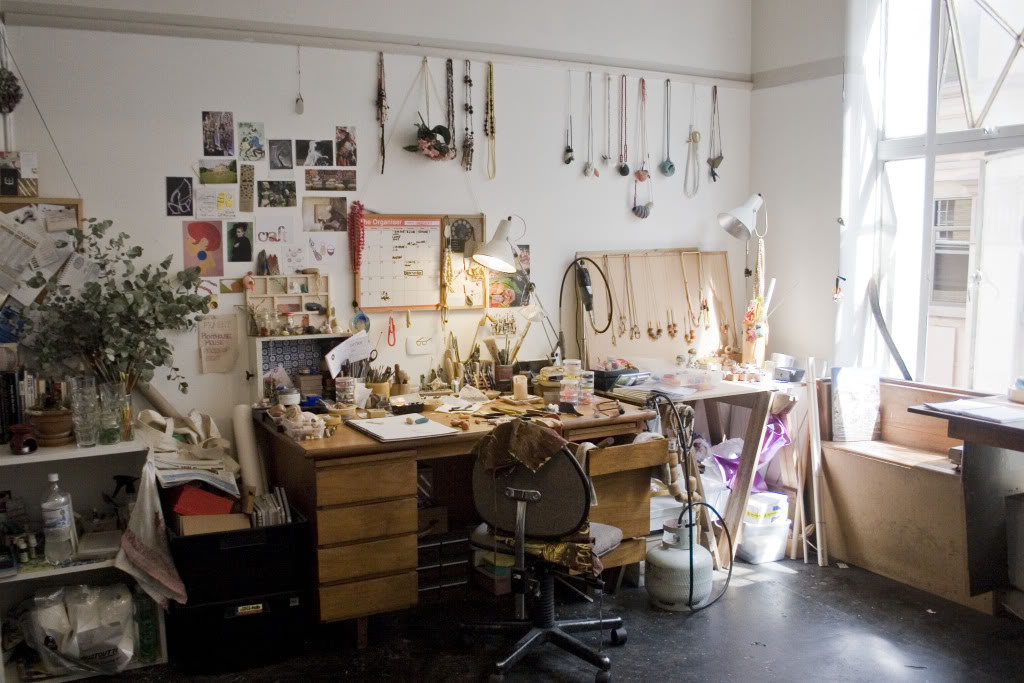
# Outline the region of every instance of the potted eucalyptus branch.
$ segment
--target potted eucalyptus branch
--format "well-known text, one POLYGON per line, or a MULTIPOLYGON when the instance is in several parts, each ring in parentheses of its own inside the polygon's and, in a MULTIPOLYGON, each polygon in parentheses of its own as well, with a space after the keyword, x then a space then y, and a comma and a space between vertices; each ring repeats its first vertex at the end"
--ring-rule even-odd
MULTIPOLYGON (((136 265, 143 252, 142 246, 128 244, 129 235, 123 232, 107 237, 113 221, 89 219, 85 227, 68 232, 75 253, 71 258, 83 258, 92 264, 98 273, 75 292, 38 272, 26 283, 33 288, 48 285, 47 294, 27 309, 22 341, 27 363, 45 377, 58 380, 73 374, 94 374, 99 382, 115 385, 120 393, 122 439, 133 439, 134 419, 130 396, 137 384, 147 384, 159 368, 168 368, 167 380, 178 381, 179 391, 187 394, 188 386, 178 368, 173 365, 173 347, 165 336, 166 332, 192 329, 196 314, 209 313, 209 298, 198 293, 199 268, 191 268, 175 273, 170 273, 171 255, 158 264, 136 265)), ((29 411, 29 419, 40 429, 48 406, 40 405, 37 411, 29 411)))

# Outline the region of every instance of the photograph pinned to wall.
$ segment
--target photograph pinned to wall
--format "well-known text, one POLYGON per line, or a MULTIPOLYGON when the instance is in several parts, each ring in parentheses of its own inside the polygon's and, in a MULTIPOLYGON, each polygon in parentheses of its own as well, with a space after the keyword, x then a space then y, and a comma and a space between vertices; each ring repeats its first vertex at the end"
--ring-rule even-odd
POLYGON ((38 156, 36 152, 0 152, 0 196, 12 196, 35 197, 39 196, 38 171, 38 156))
POLYGON ((193 180, 189 177, 166 177, 165 183, 166 191, 166 216, 193 216, 193 180))
POLYGON ((203 144, 203 156, 212 156, 229 157, 234 155, 234 124, 232 112, 214 111, 203 111, 202 116, 203 144))
POLYGON ((219 285, 216 280, 204 278, 200 280, 198 287, 198 294, 209 298, 209 308, 212 310, 218 308, 218 299, 219 285))
POLYGON ((297 194, 295 181, 257 181, 258 206, 267 208, 288 207, 295 207, 297 194))
POLYGON ((241 164, 239 168, 239 211, 246 213, 251 213, 254 209, 254 166, 251 164, 241 164))
POLYGON ((295 139, 295 165, 300 166, 328 166, 332 165, 333 155, 333 142, 330 140, 305 140, 295 139))
POLYGON ((266 155, 264 127, 263 122, 238 122, 239 160, 244 161, 262 161, 266 155))
POLYGON ((347 197, 318 197, 304 196, 302 205, 303 221, 303 229, 307 232, 330 231, 347 231, 347 197))
POLYGON ((329 232, 325 234, 310 234, 304 235, 308 242, 308 252, 306 262, 311 267, 328 268, 332 268, 337 265, 338 261, 337 248, 337 236, 329 232))
POLYGON ((221 186, 199 186, 195 191, 195 218, 200 219, 208 219, 219 220, 236 218, 236 201, 234 187, 229 188, 221 186))
POLYGON ((307 246, 303 244, 289 244, 275 243, 265 247, 268 256, 273 255, 277 257, 279 266, 280 274, 294 274, 306 267, 307 246))
POLYGON ((290 139, 272 139, 268 141, 269 159, 269 168, 272 170, 293 169, 292 142, 290 139))
POLYGON ((244 292, 244 289, 241 278, 221 278, 219 281, 219 294, 240 294, 244 292))
POLYGON ((465 254, 467 244, 481 243, 484 239, 484 215, 461 215, 448 217, 447 231, 449 239, 449 245, 453 254, 465 254))
POLYGON ((286 214, 281 215, 257 215, 254 227, 255 243, 260 249, 268 245, 286 243, 290 241, 293 228, 293 216, 286 214))
POLYGON ((206 185, 217 184, 235 184, 237 181, 237 162, 233 159, 228 160, 220 159, 200 159, 194 167, 196 174, 199 178, 200 184, 206 185))
POLYGON ((305 190, 310 191, 356 191, 356 170, 320 170, 306 169, 305 174, 305 190))
POLYGON ((183 221, 183 236, 184 268, 191 268, 198 267, 200 276, 205 277, 218 277, 224 274, 222 227, 221 221, 183 221))
POLYGON ((251 262, 253 258, 253 222, 228 222, 227 227, 227 262, 251 262))
POLYGON ((357 153, 355 131, 355 126, 338 126, 336 129, 336 138, 335 142, 336 154, 336 166, 356 166, 357 158, 357 153))
POLYGON ((489 305, 493 308, 506 308, 526 306, 530 304, 530 299, 528 290, 530 269, 530 245, 517 245, 516 268, 516 273, 503 273, 496 271, 489 271, 489 305))

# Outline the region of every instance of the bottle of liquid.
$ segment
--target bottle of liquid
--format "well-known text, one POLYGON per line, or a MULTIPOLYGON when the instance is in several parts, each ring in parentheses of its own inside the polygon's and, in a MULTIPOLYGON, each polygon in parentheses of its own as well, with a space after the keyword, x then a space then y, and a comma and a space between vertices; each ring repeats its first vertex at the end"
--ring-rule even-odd
POLYGON ((42 501, 42 513, 45 537, 45 560, 51 564, 59 566, 65 564, 73 558, 75 542, 74 517, 70 495, 59 487, 59 475, 51 472, 47 477, 50 484, 42 501))

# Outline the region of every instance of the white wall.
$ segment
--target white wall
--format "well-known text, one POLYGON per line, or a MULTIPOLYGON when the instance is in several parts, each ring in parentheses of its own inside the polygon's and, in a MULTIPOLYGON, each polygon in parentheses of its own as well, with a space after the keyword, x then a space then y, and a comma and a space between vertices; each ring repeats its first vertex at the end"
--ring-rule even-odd
MULTIPOLYGON (((110 218, 144 247, 152 262, 173 253, 175 266, 182 266, 181 221, 164 216, 164 176, 185 174, 202 153, 200 119, 202 110, 231 110, 237 120, 263 120, 268 138, 312 138, 332 135, 335 125, 356 125, 359 145, 359 190, 349 196, 383 212, 486 212, 491 232, 502 215, 514 212, 525 217, 530 227, 523 241, 531 245, 534 278, 549 310, 557 305, 557 281, 576 250, 693 246, 708 249, 730 248, 735 292, 742 291, 742 246, 717 228, 717 211, 739 203, 749 191, 750 93, 743 89, 719 88, 725 159, 719 183, 705 183, 694 201, 683 197, 681 172, 669 180, 655 175, 657 204, 650 219, 641 222, 629 212, 633 185, 609 169, 598 179, 583 178, 580 163, 568 168, 561 163, 567 75, 561 69, 505 64, 496 66, 498 178, 486 180, 484 143, 479 143, 473 173, 466 175, 456 163, 436 164, 402 151, 423 98, 416 77, 421 60, 414 57, 387 57, 391 130, 398 130, 389 149, 386 176, 375 174, 375 54, 310 48, 303 51, 304 116, 295 115, 295 48, 287 46, 10 26, 10 45, 81 190, 89 216, 110 218), (411 86, 413 91, 405 113, 398 113, 411 86)), ((164 380, 155 383, 179 409, 195 407, 214 416, 229 435, 230 406, 247 400, 245 351, 232 375, 199 375, 195 335, 175 337, 176 359, 193 389, 186 399, 164 380)), ((17 148, 38 151, 42 194, 68 197, 74 193, 32 107, 26 100, 13 115, 17 148)), ((681 143, 689 115, 689 85, 676 83, 672 156, 680 165, 686 154, 681 143)), ((651 161, 660 161, 662 83, 649 82, 651 161)), ((346 240, 342 237, 334 297, 344 315, 352 298, 346 240)), ((427 356, 408 363, 404 355, 404 317, 398 315, 398 345, 392 352, 381 342, 381 361, 400 362, 416 375, 428 368, 427 356)), ((451 327, 467 349, 480 312, 464 312, 451 315, 451 327)), ((583 75, 575 74, 576 154, 584 153, 583 75)), ((475 62, 477 133, 482 131, 484 64, 475 62)), ((410 333, 434 332, 439 326, 437 314, 416 313, 410 333)), ((532 330, 520 357, 539 357, 546 349, 543 335, 532 330)), ((709 114, 709 88, 697 87, 699 126, 704 130, 709 114)), ((729 23, 706 28, 725 41, 743 29, 729 23)), ((444 64, 432 59, 433 76, 443 97, 444 64)), ((372 341, 386 326, 387 315, 373 315, 372 341)), ((598 122, 602 122, 603 89, 594 88, 598 122)), ((240 276, 249 267, 227 263, 226 276, 240 276)), ((635 81, 631 80, 630 117, 635 122, 635 81)), ((257 164, 256 179, 267 178, 266 167, 257 164)), ((432 101, 435 118, 442 108, 432 101)))
MULTIPOLYGON (((769 230, 766 240, 766 278, 778 278, 772 306, 780 305, 770 319, 769 352, 787 353, 803 360, 807 355, 826 360, 833 357, 835 305, 832 299, 832 288, 838 269, 842 136, 842 76, 834 73, 844 49, 844 0, 758 0, 753 3, 753 61, 754 87, 751 104, 751 190, 765 195, 769 230)), ((751 264, 756 250, 756 239, 751 242, 751 264)), ((747 280, 746 297, 750 297, 750 284, 747 280)))

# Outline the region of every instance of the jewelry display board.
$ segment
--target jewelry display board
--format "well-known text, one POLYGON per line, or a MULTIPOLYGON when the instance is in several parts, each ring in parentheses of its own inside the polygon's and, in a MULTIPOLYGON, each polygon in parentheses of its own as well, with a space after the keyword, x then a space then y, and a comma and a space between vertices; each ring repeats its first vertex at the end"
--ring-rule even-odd
POLYGON ((329 274, 295 274, 290 275, 252 276, 253 288, 245 293, 246 307, 253 311, 254 317, 258 320, 261 315, 268 313, 276 319, 280 317, 294 318, 303 328, 310 325, 319 328, 329 319, 331 306, 329 274), (310 311, 306 309, 306 304, 318 304, 324 312, 310 311))
POLYGON ((451 310, 475 310, 484 308, 487 294, 487 270, 472 260, 472 254, 486 242, 486 217, 483 213, 473 215, 445 215, 445 234, 448 246, 445 252, 445 282, 449 283, 443 296, 446 306, 451 310))
MULTIPOLYGON (((704 357, 717 354, 739 359, 738 335, 729 276, 728 257, 726 251, 702 252, 688 248, 578 253, 577 257, 587 256, 597 262, 608 275, 613 297, 613 316, 611 329, 596 336, 588 323, 583 325, 589 345, 589 362, 593 364, 607 357, 664 361, 666 366, 674 366, 677 357, 704 357)), ((592 273, 595 313, 607 311, 606 293, 597 273, 592 273)))
POLYGON ((364 311, 419 310, 437 310, 441 304, 443 240, 445 215, 403 215, 367 214, 364 219, 365 235, 361 266, 356 285, 356 299, 364 311))

